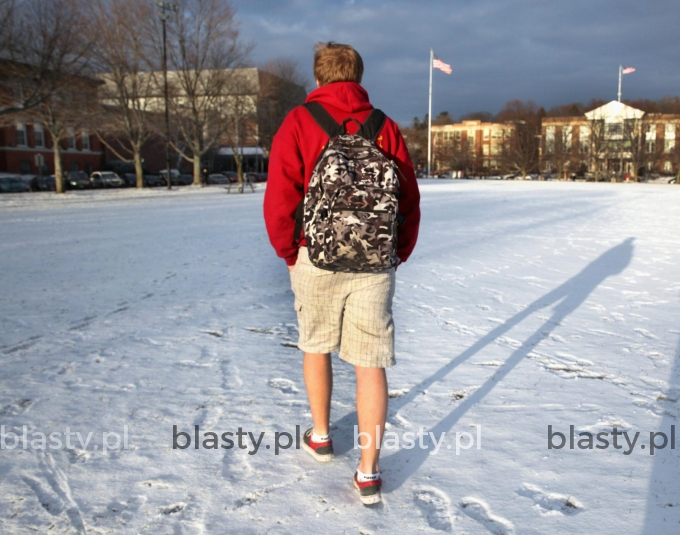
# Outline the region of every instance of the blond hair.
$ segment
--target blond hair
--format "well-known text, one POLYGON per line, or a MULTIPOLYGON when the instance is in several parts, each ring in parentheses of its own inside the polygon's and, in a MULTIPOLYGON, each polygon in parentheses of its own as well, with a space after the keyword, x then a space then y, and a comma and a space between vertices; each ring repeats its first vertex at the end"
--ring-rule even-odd
POLYGON ((320 86, 341 81, 349 81, 361 83, 364 68, 362 58, 356 50, 349 45, 330 42, 325 43, 317 43, 314 48, 315 52, 314 61, 314 76, 320 86))

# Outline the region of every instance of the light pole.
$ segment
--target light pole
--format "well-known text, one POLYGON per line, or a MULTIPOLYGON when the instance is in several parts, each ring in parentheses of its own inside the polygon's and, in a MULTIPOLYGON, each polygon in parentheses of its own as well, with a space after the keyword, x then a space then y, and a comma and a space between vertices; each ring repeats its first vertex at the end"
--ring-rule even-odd
POLYGON ((176 13, 180 10, 178 6, 169 1, 157 0, 156 4, 159 8, 159 17, 162 23, 163 60, 164 94, 165 118, 165 143, 167 183, 168 190, 171 190, 171 171, 169 139, 170 137, 168 99, 167 61, 166 28, 166 22, 170 16, 169 13, 176 13))

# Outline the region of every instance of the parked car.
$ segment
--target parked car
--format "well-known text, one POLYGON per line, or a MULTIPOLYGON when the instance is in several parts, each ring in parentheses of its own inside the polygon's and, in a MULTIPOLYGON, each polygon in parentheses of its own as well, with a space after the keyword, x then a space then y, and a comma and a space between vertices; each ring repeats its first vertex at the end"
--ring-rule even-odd
POLYGON ((92 187, 92 185, 87 173, 78 171, 72 171, 65 174, 65 184, 68 189, 84 189, 92 187))
POLYGON ((266 182, 268 178, 268 173, 255 173, 255 174, 257 178, 256 182, 266 182))
MULTIPOLYGON (((125 174, 129 173, 136 174, 135 165, 133 162, 129 162, 118 160, 112 160, 105 163, 102 168, 103 171, 111 171, 117 174, 121 177, 125 174)), ((143 175, 150 174, 152 173, 142 165, 142 171, 143 175)))
POLYGON ((30 191, 29 185, 18 175, 4 175, 0 177, 0 193, 23 192, 30 191))
POLYGON ((227 171, 222 173, 233 183, 238 182, 238 176, 237 172, 231 171, 227 171))
POLYGON ((29 186, 30 190, 35 192, 40 191, 56 191, 56 181, 54 175, 44 176, 39 176, 35 175, 31 180, 29 186))
POLYGON ((221 173, 213 173, 208 176, 207 183, 210 184, 227 184, 227 186, 231 182, 228 177, 221 173))
POLYGON ((136 187, 137 183, 137 177, 135 173, 124 173, 124 174, 120 176, 124 183, 124 187, 136 187))
POLYGON ((165 180, 157 175, 149 174, 144 174, 144 187, 157 187, 167 185, 165 180))
MULTIPOLYGON (((171 185, 182 185, 180 178, 180 171, 177 169, 171 169, 170 172, 171 181, 171 185)), ((167 186, 167 171, 168 170, 164 169, 159 172, 159 176, 163 182, 163 184, 167 186)))
POLYGON ((677 182, 677 177, 673 177, 668 180, 668 184, 676 184, 677 182))
POLYGON ((90 176, 90 180, 93 187, 97 188, 116 187, 122 187, 124 184, 124 182, 116 173, 108 171, 96 171, 90 176))

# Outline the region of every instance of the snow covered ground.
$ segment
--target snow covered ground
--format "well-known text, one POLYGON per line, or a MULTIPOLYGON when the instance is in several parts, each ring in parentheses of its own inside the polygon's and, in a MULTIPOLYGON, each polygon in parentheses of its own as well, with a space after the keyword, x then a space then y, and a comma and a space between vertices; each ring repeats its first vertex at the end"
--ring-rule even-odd
POLYGON ((288 273, 268 244, 261 213, 262 192, 228 196, 222 188, 143 192, 127 191, 2 196, 0 200, 0 364, 0 424, 4 426, 0 456, 0 533, 114 533, 137 534, 310 533, 603 534, 680 534, 680 442, 671 450, 670 433, 680 414, 680 187, 614 184, 422 181, 423 215, 420 241, 410 261, 399 269, 395 311, 398 365, 388 372, 391 392, 389 430, 403 448, 383 450, 384 504, 372 509, 361 506, 350 483, 359 453, 353 446, 354 370, 336 359, 332 430, 338 457, 326 466, 295 449, 295 428, 309 425, 288 273), (251 432, 231 449, 194 449, 194 425, 203 433, 251 432), (609 448, 578 449, 587 432, 607 438, 609 448), (409 450, 406 433, 431 432, 438 446, 429 438, 409 450), (548 427, 566 436, 563 449, 549 449, 548 427), (622 434, 613 448, 612 428, 639 439, 631 448, 622 434), (179 446, 192 439, 190 448, 173 450, 173 425, 179 446), (292 436, 292 447, 275 452, 275 432, 282 447, 292 436), (569 449, 570 426, 574 426, 576 446, 569 449))

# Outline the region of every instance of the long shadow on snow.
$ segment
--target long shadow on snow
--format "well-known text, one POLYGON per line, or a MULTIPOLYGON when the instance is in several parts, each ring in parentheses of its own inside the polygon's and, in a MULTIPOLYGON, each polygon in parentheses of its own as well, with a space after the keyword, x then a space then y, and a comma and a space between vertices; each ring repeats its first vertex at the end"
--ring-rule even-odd
MULTIPOLYGON (((418 395, 435 383, 442 380, 457 367, 534 313, 555 303, 552 316, 531 335, 480 388, 466 398, 453 410, 427 431, 439 437, 443 431, 448 433, 453 426, 469 409, 480 401, 538 344, 552 333, 568 315, 575 311, 606 278, 619 274, 629 265, 633 255, 633 237, 628 239, 601 255, 578 274, 547 294, 533 302, 526 308, 490 332, 439 370, 410 389, 408 393, 390 402, 389 411, 393 414, 415 399, 418 395)), ((381 464, 390 474, 385 486, 387 492, 397 489, 418 470, 428 457, 428 449, 415 448, 410 450, 402 449, 394 454, 384 458, 381 464)), ((353 433, 356 422, 356 411, 346 415, 335 423, 334 444, 337 454, 347 453, 353 446, 353 433)))
MULTIPOLYGON (((653 469, 650 476, 646 508, 645 522, 642 533, 644 535, 655 535, 663 533, 678 533, 680 522, 680 485, 678 481, 678 458, 676 452, 668 448, 655 452, 653 469)), ((667 403, 680 404, 678 385, 680 385, 680 343, 679 341, 672 372, 669 380, 670 388, 666 393, 667 403)), ((679 425, 677 417, 666 410, 658 430, 670 435, 671 425, 675 425, 677 439, 679 425)))

